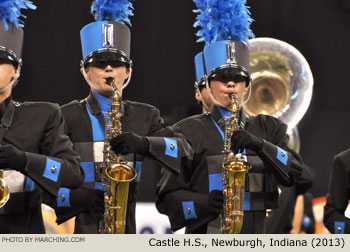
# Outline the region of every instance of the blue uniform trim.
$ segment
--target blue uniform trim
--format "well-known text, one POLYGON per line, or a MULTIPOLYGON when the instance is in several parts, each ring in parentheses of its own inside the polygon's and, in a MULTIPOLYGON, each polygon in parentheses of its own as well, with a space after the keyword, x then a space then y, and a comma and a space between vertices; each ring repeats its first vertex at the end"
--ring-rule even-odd
POLYGON ((24 187, 24 191, 34 191, 35 187, 35 183, 28 177, 26 177, 25 185, 24 187))
POLYGON ((4 205, 1 209, 0 207, 0 215, 3 215, 5 211, 3 210, 5 210, 5 206, 4 205))
POLYGON ((95 189, 104 190, 103 183, 104 182, 95 182, 95 189))
POLYGON ((227 110, 224 109, 220 107, 217 107, 223 119, 225 119, 225 117, 230 117, 231 115, 231 113, 227 110))
POLYGON ((86 105, 89 117, 90 117, 92 129, 93 139, 94 142, 103 141, 104 141, 104 128, 100 124, 98 118, 92 114, 91 113, 88 107, 88 105, 86 105))
POLYGON ((304 215, 302 220, 302 224, 306 227, 310 226, 311 222, 310 218, 308 217, 310 216, 304 215))
POLYGON ((223 189, 222 177, 222 173, 218 173, 216 174, 210 174, 209 177, 209 192, 213 191, 214 190, 218 190, 222 191, 223 189))
POLYGON ((60 188, 58 192, 57 205, 57 207, 70 207, 70 189, 66 188, 60 188))
POLYGON ((183 201, 182 204, 183 208, 184 216, 186 220, 191 219, 196 219, 197 217, 194 205, 194 202, 192 201, 183 201))
POLYGON ((248 211, 251 210, 250 202, 250 198, 251 198, 250 192, 245 192, 244 200, 244 204, 243 209, 244 211, 248 211))
POLYGON ((287 165, 288 161, 288 152, 287 152, 279 147, 277 146, 276 145, 277 149, 277 154, 276 158, 282 163, 285 165, 287 165))
POLYGON ((103 113, 103 116, 105 116, 105 112, 107 112, 111 111, 111 100, 108 98, 95 92, 92 92, 99 104, 101 108, 101 112, 103 113))
POLYGON ((84 182, 94 182, 95 180, 95 169, 94 162, 90 161, 91 162, 81 162, 80 165, 84 171, 85 175, 85 179, 84 182))
POLYGON ((338 221, 334 222, 334 234, 344 234, 345 228, 345 222, 336 222, 338 221), (338 229, 340 226, 341 230, 339 232, 338 229))
POLYGON ((166 155, 176 158, 178 157, 178 150, 177 141, 169 138, 163 138, 165 142, 166 147, 165 151, 165 155, 166 155))
POLYGON ((137 161, 135 164, 135 168, 137 175, 135 179, 135 182, 139 182, 141 174, 142 163, 141 161, 137 161))
POLYGON ((55 182, 57 182, 60 172, 61 167, 61 163, 56 161, 49 158, 46 158, 46 164, 45 169, 43 175, 45 177, 55 182))

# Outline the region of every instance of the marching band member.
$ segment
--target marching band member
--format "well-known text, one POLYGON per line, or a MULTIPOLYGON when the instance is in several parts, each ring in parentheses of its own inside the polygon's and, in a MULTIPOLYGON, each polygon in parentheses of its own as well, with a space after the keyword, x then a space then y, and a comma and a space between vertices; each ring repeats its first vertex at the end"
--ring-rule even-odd
MULTIPOLYGON (((130 58, 130 30, 126 24, 130 24, 129 17, 132 13, 132 4, 124 0, 115 0, 111 1, 94 1, 92 7, 92 11, 97 21, 89 24, 81 29, 81 40, 83 56, 81 71, 86 81, 90 86, 90 93, 87 98, 81 101, 73 101, 63 106, 62 110, 66 123, 66 132, 72 141, 75 149, 81 156, 81 163, 86 175, 83 187, 76 190, 61 189, 55 210, 58 217, 57 222, 61 223, 76 215, 75 226, 75 233, 98 233, 98 221, 104 208, 102 195, 103 183, 97 180, 95 176, 95 166, 103 161, 103 153, 105 137, 105 112, 111 111, 111 101, 113 94, 113 89, 107 80, 113 77, 122 97, 123 90, 130 81, 132 70, 132 62, 130 58)), ((143 158, 148 157, 154 159, 177 175, 180 171, 181 163, 184 158, 191 159, 191 148, 187 142, 178 137, 170 127, 166 127, 158 109, 150 105, 123 99, 121 109, 123 115, 120 120, 123 133, 109 140, 112 149, 117 154, 127 155, 126 158, 139 175, 130 183, 127 208, 126 225, 125 233, 136 233, 135 210, 138 184, 143 158)))
POLYGON ((84 174, 79 165, 79 156, 74 152, 72 143, 64 133, 64 122, 58 105, 45 102, 18 102, 13 100, 11 95, 13 87, 17 84, 22 63, 21 56, 23 37, 22 23, 19 19, 22 15, 21 8, 35 9, 36 8, 30 1, 23 0, 19 1, 1 1, 0 6, 1 11, 0 34, 0 116, 1 120, 0 133, 0 167, 3 171, 3 179, 9 187, 10 197, 8 201, 0 210, 0 233, 45 233, 41 211, 42 195, 43 190, 57 198, 59 187, 76 188, 83 184, 84 174))
MULTIPOLYGON (((220 233, 220 214, 223 210, 223 199, 222 166, 224 158, 223 152, 225 125, 224 117, 229 117, 230 113, 227 109, 231 104, 230 94, 235 94, 241 106, 244 102, 244 94, 248 91, 250 82, 249 69, 249 50, 246 43, 252 34, 249 28, 250 19, 245 1, 233 0, 220 0, 216 1, 194 0, 198 7, 200 15, 198 16, 196 26, 202 26, 202 30, 198 32, 202 40, 207 41, 203 51, 196 55, 195 60, 197 82, 205 82, 213 100, 213 104, 209 113, 189 117, 179 122, 174 125, 175 130, 183 134, 191 143, 194 153, 194 161, 183 168, 183 180, 175 177, 165 170, 158 185, 156 205, 159 212, 168 215, 173 231, 186 227, 186 233, 220 233)), ((244 215, 242 233, 265 233, 266 209, 278 208, 278 197, 277 184, 289 186, 293 184, 295 179, 303 171, 303 163, 298 154, 288 148, 287 126, 277 119, 270 116, 260 115, 253 117, 247 117, 242 109, 238 113, 239 129, 233 132, 230 142, 232 151, 236 154, 240 152, 242 157, 252 165, 246 176, 244 199, 244 215)))
POLYGON ((327 195, 326 200, 326 204, 324 208, 324 216, 323 221, 328 230, 332 233, 337 234, 350 234, 350 219, 345 216, 345 211, 348 205, 350 197, 350 150, 346 150, 334 156, 329 186, 327 195))

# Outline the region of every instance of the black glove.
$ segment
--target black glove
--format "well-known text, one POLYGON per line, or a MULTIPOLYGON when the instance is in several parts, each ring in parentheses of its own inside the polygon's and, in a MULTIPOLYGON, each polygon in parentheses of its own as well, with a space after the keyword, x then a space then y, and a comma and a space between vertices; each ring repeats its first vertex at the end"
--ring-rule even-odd
POLYGON ((231 139, 231 149, 236 155, 239 151, 239 150, 243 151, 244 148, 246 148, 257 152, 261 150, 263 146, 263 139, 257 137, 249 132, 245 130, 237 130, 233 132, 231 139))
POLYGON ((4 145, 0 147, 0 169, 11 169, 16 170, 22 173, 24 172, 24 170, 27 160, 27 155, 22 151, 18 150, 15 146, 11 145, 4 145))
POLYGON ((213 214, 216 216, 220 214, 222 210, 223 204, 223 192, 218 190, 214 190, 210 192, 208 198, 208 209, 209 213, 213 214))
POLYGON ((75 200, 77 207, 81 209, 80 210, 79 212, 83 212, 88 211, 94 214, 96 217, 98 219, 102 217, 104 212, 104 193, 102 190, 96 189, 89 189, 82 187, 78 188, 80 189, 74 190, 74 194, 75 200))
POLYGON ((96 190, 90 189, 92 192, 93 190, 92 195, 89 206, 88 205, 90 212, 92 212, 95 216, 98 221, 99 220, 103 218, 104 210, 104 193, 102 190, 94 189, 96 190))
POLYGON ((149 144, 147 138, 143 136, 140 136, 134 133, 130 132, 126 133, 123 133, 110 140, 110 145, 112 150, 117 154, 127 155, 127 154, 131 153, 135 153, 143 155, 147 153, 148 152, 149 144))
MULTIPOLYGON (((90 189, 83 187, 79 187, 81 188, 75 189, 70 191, 70 199, 71 207, 57 207, 55 210, 57 218, 56 221, 57 224, 60 224, 82 213, 86 213, 86 212, 90 213, 94 216, 97 221, 103 218, 104 210, 104 193, 102 190, 94 189, 90 189)), ((58 195, 60 200, 61 195, 58 195)))

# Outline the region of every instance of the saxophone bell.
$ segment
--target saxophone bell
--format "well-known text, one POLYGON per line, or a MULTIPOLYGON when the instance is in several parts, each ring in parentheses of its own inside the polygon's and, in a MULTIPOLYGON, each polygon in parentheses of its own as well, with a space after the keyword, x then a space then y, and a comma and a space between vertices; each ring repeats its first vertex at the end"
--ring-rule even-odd
POLYGON ((3 178, 3 170, 0 170, 0 208, 4 206, 6 204, 10 197, 10 192, 9 187, 5 180, 3 178))

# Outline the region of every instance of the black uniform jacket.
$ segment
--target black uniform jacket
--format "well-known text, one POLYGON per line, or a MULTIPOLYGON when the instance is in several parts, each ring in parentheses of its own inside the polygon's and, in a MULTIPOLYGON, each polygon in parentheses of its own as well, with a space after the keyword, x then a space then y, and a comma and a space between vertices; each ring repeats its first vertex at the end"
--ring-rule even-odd
MULTIPOLYGON (((217 217, 209 214, 207 205, 209 192, 213 190, 222 190, 222 170, 223 156, 222 152, 224 143, 223 136, 220 132, 224 132, 225 123, 217 107, 213 105, 211 113, 192 116, 179 122, 174 126, 175 130, 182 133, 192 145, 194 153, 193 162, 184 168, 183 176, 186 183, 180 178, 176 178, 165 170, 158 185, 156 205, 159 212, 168 215, 173 231, 186 226, 186 233, 206 233, 209 221, 215 230, 220 222, 217 217)), ((242 152, 246 154, 247 161, 252 165, 246 177, 244 207, 244 211, 264 210, 278 207, 278 198, 277 183, 288 186, 292 185, 295 177, 300 175, 303 168, 302 162, 298 154, 288 148, 287 143, 289 138, 286 132, 287 126, 279 120, 269 116, 260 115, 248 119, 242 112, 240 118, 240 127, 265 140, 262 149, 258 154, 248 149, 242 152)))
POLYGON ((10 98, 0 106, 6 106, 4 115, 2 119, 9 122, 8 129, 6 130, 1 144, 4 145, 10 144, 25 152, 27 156, 27 162, 24 171, 24 175, 13 170, 4 170, 4 178, 10 186, 10 198, 4 207, 0 208, 0 233, 45 233, 41 214, 42 190, 57 198, 59 187, 77 188, 82 185, 84 179, 84 175, 83 171, 79 165, 80 160, 78 154, 73 150, 73 146, 70 140, 64 133, 64 121, 59 106, 55 104, 40 102, 27 102, 21 103, 13 101, 10 98), (12 116, 12 120, 5 120, 9 115, 12 116), (14 113, 10 113, 11 109, 14 113))
POLYGON ((323 221, 328 230, 332 233, 349 234, 350 232, 350 218, 345 217, 344 213, 348 205, 350 198, 350 149, 340 153, 334 157, 333 166, 331 172, 330 182, 327 197, 326 205, 324 208, 324 217, 323 221))
MULTIPOLYGON (((180 134, 174 133, 171 127, 165 127, 163 120, 160 116, 159 110, 150 105, 142 103, 129 101, 123 101, 123 105, 120 111, 125 115, 121 118, 122 132, 133 132, 142 136, 147 136, 149 143, 149 152, 148 156, 166 167, 174 174, 179 174, 183 160, 187 160, 192 158, 192 150, 190 145, 183 138, 180 134)), ((93 137, 93 127, 100 127, 104 130, 104 122, 101 107, 96 98, 93 92, 86 99, 81 101, 74 101, 62 107, 62 111, 66 121, 66 131, 73 143, 75 149, 81 156, 81 165, 87 175, 85 180, 84 187, 89 188, 103 189, 100 182, 96 182, 94 173, 95 167, 98 163, 103 161, 102 154, 103 146, 103 142, 94 142, 93 137), (96 120, 100 122, 96 126, 96 120)), ((128 201, 125 233, 136 233, 135 212, 137 189, 142 163, 144 157, 136 154, 129 154, 126 158, 138 173, 138 177, 130 183, 128 201)), ((60 223, 76 215, 81 210, 79 204, 82 204, 79 194, 79 189, 70 191, 62 188, 62 195, 60 195, 55 207, 57 218, 57 222, 60 223)), ((97 233, 97 222, 93 213, 90 210, 76 216, 75 227, 75 233, 97 233)))
MULTIPOLYGON (((305 165, 301 175, 297 177, 293 186, 289 187, 281 186, 279 184, 279 209, 273 209, 268 215, 266 226, 266 233, 289 233, 292 228, 292 224, 297 196, 305 194, 308 190, 312 187, 314 178, 314 174, 311 168, 305 165)), ((308 225, 308 230, 312 229, 311 219, 312 217, 305 216, 305 219, 303 219, 303 223, 305 226, 308 225)), ((307 202, 304 196, 304 208, 306 208, 307 202)), ((306 210, 304 214, 306 216, 306 210)))

